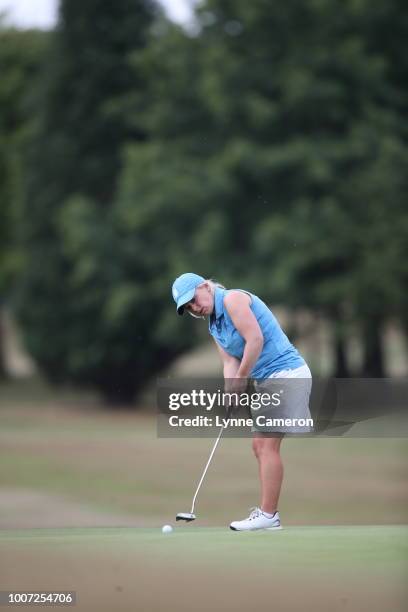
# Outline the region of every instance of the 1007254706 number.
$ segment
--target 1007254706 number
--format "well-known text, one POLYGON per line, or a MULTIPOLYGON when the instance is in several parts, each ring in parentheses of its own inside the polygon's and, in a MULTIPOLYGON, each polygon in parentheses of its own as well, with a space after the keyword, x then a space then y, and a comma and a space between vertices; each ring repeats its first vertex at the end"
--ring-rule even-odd
POLYGON ((50 605, 54 606, 59 605, 76 605, 76 593, 74 592, 63 591, 57 592, 46 591, 42 592, 22 591, 0 591, 0 604, 13 605, 50 605))

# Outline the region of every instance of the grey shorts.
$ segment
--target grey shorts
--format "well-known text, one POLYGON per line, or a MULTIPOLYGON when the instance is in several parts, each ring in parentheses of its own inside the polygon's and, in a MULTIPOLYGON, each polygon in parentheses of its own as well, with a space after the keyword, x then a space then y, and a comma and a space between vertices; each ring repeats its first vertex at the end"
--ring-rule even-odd
POLYGON ((258 408, 254 408, 254 401, 251 407, 251 415, 253 422, 252 431, 262 433, 276 433, 295 434, 310 433, 313 429, 313 421, 310 413, 309 402, 312 385, 312 378, 310 370, 306 364, 296 369, 277 372, 267 379, 255 382, 255 393, 259 395, 259 401, 256 405, 260 404, 258 408))

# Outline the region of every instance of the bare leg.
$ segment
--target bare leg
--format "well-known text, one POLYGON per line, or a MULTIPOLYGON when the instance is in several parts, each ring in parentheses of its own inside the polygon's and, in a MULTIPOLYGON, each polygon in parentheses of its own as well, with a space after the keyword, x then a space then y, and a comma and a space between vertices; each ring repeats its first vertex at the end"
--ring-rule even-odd
POLYGON ((280 455, 280 445, 282 440, 282 436, 276 437, 268 437, 258 433, 253 439, 253 449, 259 465, 259 475, 261 487, 261 509, 268 513, 272 513, 276 511, 278 507, 278 503, 283 477, 283 467, 280 455))

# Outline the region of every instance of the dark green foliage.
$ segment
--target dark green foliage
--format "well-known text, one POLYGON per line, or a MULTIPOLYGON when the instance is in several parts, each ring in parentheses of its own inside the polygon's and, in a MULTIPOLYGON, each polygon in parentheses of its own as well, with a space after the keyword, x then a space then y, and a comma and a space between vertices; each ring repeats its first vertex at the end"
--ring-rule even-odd
MULTIPOLYGON (((116 222, 115 197, 122 153, 128 142, 144 142, 146 134, 136 114, 140 111, 140 90, 144 85, 143 75, 134 68, 138 55, 147 44, 154 11, 149 2, 108 3, 94 0, 86 3, 62 2, 60 20, 41 86, 41 114, 27 154, 28 171, 24 214, 22 220, 24 245, 27 263, 18 287, 17 306, 29 350, 52 381, 70 380, 99 387, 110 400, 129 400, 146 381, 147 376, 166 365, 193 340, 155 332, 156 321, 160 321, 163 309, 169 310, 169 274, 158 292, 150 289, 149 284, 157 283, 157 268, 153 276, 143 258, 148 259, 151 254, 140 251, 138 243, 145 237, 135 233, 122 236, 120 224, 116 222)), ((133 201, 131 205, 144 210, 141 202, 133 201)))
POLYGON ((45 55, 49 38, 47 33, 35 31, 20 31, 12 29, 3 29, 0 24, 0 183, 0 297, 9 288, 19 268, 20 258, 16 244, 16 225, 21 196, 22 165, 21 158, 26 136, 30 125, 30 117, 27 106, 41 64, 45 55))
POLYGON ((207 24, 203 32, 209 43, 207 81, 209 103, 218 119, 218 134, 222 133, 225 144, 217 157, 235 184, 228 204, 231 221, 228 255, 232 275, 241 278, 271 300, 323 310, 333 321, 336 340, 347 338, 352 320, 372 332, 362 334, 367 356, 363 365, 363 374, 383 375, 380 344, 381 324, 390 314, 403 311, 408 229, 404 207, 406 189, 407 145, 408 132, 404 118, 407 98, 407 77, 399 67, 406 64, 407 54, 404 41, 408 33, 408 23, 400 2, 380 2, 374 7, 368 2, 256 2, 209 0, 202 19, 207 24), (377 331, 378 341, 372 339, 373 330, 377 331), (398 22, 395 31, 391 23, 398 22))
MULTIPOLYGON (((10 289, 15 282, 22 264, 21 252, 18 246, 18 220, 22 193, 21 186, 23 173, 22 154, 26 137, 31 121, 27 108, 27 103, 41 63, 45 54, 49 36, 45 33, 34 31, 21 31, 3 28, 0 21, 0 309, 7 299, 10 289)), ((5 376, 3 345, 2 321, 0 319, 0 377, 5 376)))
POLYGON ((246 286, 271 303, 281 302, 291 307, 306 306, 332 320, 333 344, 337 359, 337 374, 348 374, 346 343, 352 329, 359 329, 364 344, 363 374, 384 374, 381 335, 383 324, 392 315, 407 325, 407 248, 408 224, 405 207, 408 129, 405 118, 407 102, 408 22, 401 0, 327 0, 272 2, 268 0, 208 0, 197 12, 198 32, 193 36, 170 24, 146 2, 107 3, 95 0, 81 4, 67 0, 61 4, 61 18, 32 108, 36 127, 27 147, 23 213, 21 219, 25 265, 18 284, 18 311, 30 351, 51 379, 97 385, 109 399, 131 399, 144 382, 195 343, 197 324, 176 317, 169 289, 174 276, 192 270, 234 286, 246 286))

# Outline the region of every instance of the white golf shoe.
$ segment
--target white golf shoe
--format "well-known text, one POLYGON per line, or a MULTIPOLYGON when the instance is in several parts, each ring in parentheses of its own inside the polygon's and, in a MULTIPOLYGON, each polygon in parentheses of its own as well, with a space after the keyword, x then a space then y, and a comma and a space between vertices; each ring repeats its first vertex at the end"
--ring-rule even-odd
POLYGON ((260 508, 256 507, 251 509, 251 512, 248 518, 240 521, 235 521, 230 524, 230 530, 241 531, 266 530, 280 530, 282 528, 278 511, 275 511, 271 518, 267 517, 260 508))

